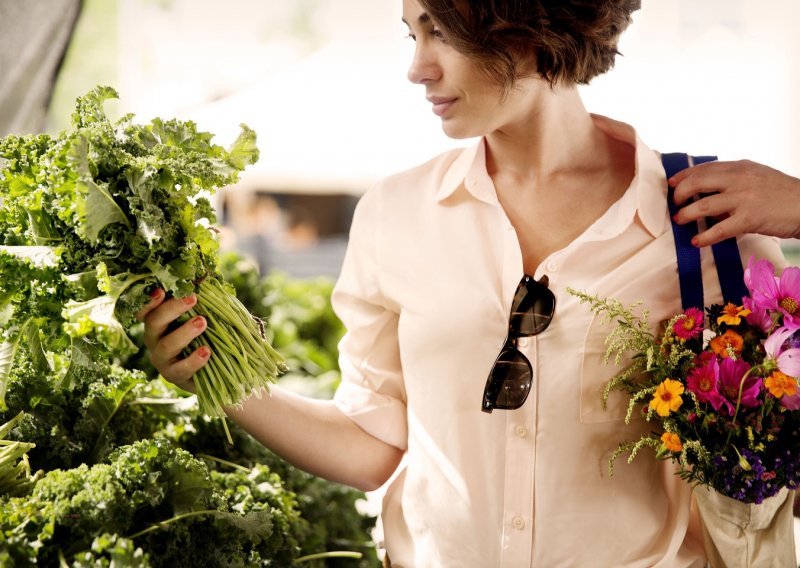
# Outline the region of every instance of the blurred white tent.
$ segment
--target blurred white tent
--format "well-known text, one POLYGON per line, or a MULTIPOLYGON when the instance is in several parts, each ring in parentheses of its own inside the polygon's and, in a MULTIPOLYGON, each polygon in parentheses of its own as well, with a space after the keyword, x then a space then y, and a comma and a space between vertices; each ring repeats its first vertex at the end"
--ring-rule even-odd
POLYGON ((431 111, 422 87, 409 83, 405 75, 409 55, 391 42, 374 44, 366 50, 363 43, 340 41, 329 45, 289 67, 244 90, 202 107, 184 111, 181 117, 195 120, 201 128, 216 134, 216 142, 226 145, 236 137, 239 123, 245 123, 257 132, 261 157, 258 163, 248 168, 242 178, 241 187, 267 191, 360 194, 380 178, 423 162, 440 152, 469 142, 448 139, 441 131, 440 121, 431 111))

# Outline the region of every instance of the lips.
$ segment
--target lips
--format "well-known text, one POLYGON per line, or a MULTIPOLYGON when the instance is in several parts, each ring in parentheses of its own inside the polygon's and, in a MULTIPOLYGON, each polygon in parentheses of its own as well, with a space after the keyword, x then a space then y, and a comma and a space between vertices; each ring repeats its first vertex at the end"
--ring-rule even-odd
POLYGON ((453 97, 443 97, 431 96, 426 99, 433 104, 432 111, 438 116, 442 116, 447 113, 457 100, 457 98, 453 97))

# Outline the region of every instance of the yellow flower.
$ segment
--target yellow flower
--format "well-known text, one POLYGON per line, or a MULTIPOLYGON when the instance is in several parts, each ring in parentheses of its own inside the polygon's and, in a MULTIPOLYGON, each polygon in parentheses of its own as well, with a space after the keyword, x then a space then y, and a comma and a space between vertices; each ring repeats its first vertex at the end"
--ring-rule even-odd
POLYGON ((718 324, 725 323, 731 325, 739 325, 741 322, 741 318, 751 314, 751 311, 741 306, 737 306, 732 303, 727 303, 723 309, 723 315, 719 316, 717 320, 718 324))
POLYGON ((682 449, 682 444, 679 435, 674 433, 665 432, 661 437, 662 442, 667 449, 672 452, 680 452, 682 449))
POLYGON ((775 370, 765 381, 765 385, 773 397, 780 398, 785 395, 790 396, 794 395, 796 392, 798 387, 797 382, 794 378, 790 377, 779 371, 775 370))
POLYGON ((683 403, 682 399, 680 395, 684 393, 684 387, 682 383, 678 381, 670 379, 666 379, 658 386, 654 396, 649 405, 659 416, 666 417, 672 412, 677 411, 683 403))

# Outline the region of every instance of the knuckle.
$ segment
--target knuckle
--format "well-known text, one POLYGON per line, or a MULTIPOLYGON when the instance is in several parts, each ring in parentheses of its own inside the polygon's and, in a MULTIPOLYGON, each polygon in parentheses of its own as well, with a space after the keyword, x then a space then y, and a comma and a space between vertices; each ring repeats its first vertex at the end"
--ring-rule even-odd
POLYGON ((712 238, 716 240, 720 240, 725 238, 725 234, 723 229, 720 224, 716 224, 709 229, 709 233, 712 238))

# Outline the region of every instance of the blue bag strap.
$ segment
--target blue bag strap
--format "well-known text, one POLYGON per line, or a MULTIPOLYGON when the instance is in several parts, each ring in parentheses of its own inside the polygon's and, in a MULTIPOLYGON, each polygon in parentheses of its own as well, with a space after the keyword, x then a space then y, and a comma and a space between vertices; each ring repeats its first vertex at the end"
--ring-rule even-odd
MULTIPOLYGON (((691 243, 693 237, 698 234, 698 226, 695 221, 681 226, 672 220, 672 226, 677 258, 679 280, 682 304, 684 310, 690 307, 696 307, 702 310, 704 305, 700 250, 691 243)), ((680 171, 690 166, 688 155, 677 153, 662 154, 662 162, 668 179, 680 171)), ((670 186, 668 190, 668 206, 671 220, 679 209, 674 202, 674 188, 670 186)))
MULTIPOLYGON (((694 307, 702 309, 704 305, 700 253, 699 249, 691 244, 692 238, 698 234, 698 226, 696 222, 680 225, 671 220, 678 262, 679 278, 683 308, 694 307)), ((747 294, 747 289, 744 283, 744 273, 738 247, 734 237, 712 245, 712 250, 724 301, 739 305, 747 294)), ((687 167, 715 160, 714 156, 703 156, 693 157, 691 162, 688 155, 680 153, 662 154, 662 160, 668 179, 687 167)), ((679 210, 674 203, 674 188, 668 187, 668 205, 671 219, 679 210)), ((714 226, 714 220, 707 217, 706 222, 708 227, 714 226)))

